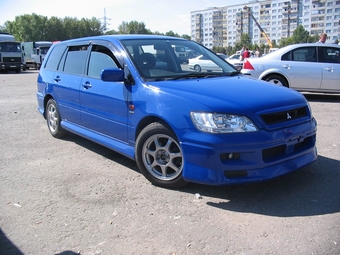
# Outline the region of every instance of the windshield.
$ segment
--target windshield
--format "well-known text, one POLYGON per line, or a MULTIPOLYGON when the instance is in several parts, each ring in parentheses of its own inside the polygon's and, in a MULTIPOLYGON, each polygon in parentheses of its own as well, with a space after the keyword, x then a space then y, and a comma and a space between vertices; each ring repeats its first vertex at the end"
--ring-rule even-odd
POLYGON ((234 67, 211 51, 199 44, 191 41, 175 39, 171 40, 167 39, 131 39, 122 41, 136 67, 143 78, 148 79, 162 80, 163 79, 177 79, 180 77, 188 78, 197 75, 196 77, 205 77, 204 75, 211 77, 215 76, 228 75, 236 71, 234 67))
POLYGON ((50 46, 46 47, 40 47, 40 52, 41 54, 45 54, 46 55, 50 47, 50 46))
POLYGON ((0 52, 21 52, 21 47, 20 43, 16 42, 0 42, 0 52))

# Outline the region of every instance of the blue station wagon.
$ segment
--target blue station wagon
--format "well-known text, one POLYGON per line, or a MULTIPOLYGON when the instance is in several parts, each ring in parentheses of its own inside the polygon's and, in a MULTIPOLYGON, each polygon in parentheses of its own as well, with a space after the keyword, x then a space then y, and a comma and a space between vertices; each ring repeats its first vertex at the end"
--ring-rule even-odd
POLYGON ((64 41, 53 45, 46 56, 38 75, 37 84, 38 111, 45 117, 51 135, 60 139, 69 132, 82 136, 135 160, 140 171, 153 185, 169 188, 179 188, 190 182, 213 185, 222 185, 255 182, 270 179, 294 171, 311 163, 317 159, 316 140, 317 125, 307 101, 299 92, 243 76, 230 64, 208 49, 193 41, 172 37, 148 35, 106 35, 64 41), (183 47, 194 56, 202 55, 219 67, 213 70, 191 70, 188 66, 189 58, 185 62, 173 50, 178 47, 183 47))

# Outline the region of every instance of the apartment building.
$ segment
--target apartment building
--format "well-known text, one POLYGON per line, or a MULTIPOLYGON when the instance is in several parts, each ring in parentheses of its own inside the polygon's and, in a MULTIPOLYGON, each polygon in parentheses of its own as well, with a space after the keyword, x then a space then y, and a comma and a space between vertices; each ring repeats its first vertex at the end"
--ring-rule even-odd
POLYGON ((220 46, 225 47, 232 46, 239 40, 242 33, 248 33, 252 39, 253 44, 269 44, 268 39, 272 42, 280 43, 281 38, 286 38, 292 35, 297 26, 302 25, 312 35, 318 35, 324 32, 328 35, 328 44, 336 40, 340 40, 340 0, 275 0, 259 1, 255 0, 241 3, 236 5, 219 7, 213 7, 203 10, 191 11, 191 39, 200 43, 209 48, 216 46, 220 46))

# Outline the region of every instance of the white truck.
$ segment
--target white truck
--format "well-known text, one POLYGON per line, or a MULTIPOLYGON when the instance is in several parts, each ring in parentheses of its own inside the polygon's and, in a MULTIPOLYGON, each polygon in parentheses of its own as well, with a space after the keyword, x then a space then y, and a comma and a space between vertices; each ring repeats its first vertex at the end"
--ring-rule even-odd
POLYGON ((0 33, 0 71, 15 71, 16 73, 20 73, 21 69, 24 69, 24 61, 23 54, 20 42, 16 42, 14 36, 6 33, 0 33))
POLYGON ((32 42, 25 42, 21 43, 22 48, 24 52, 25 65, 27 69, 32 68, 39 70, 46 54, 52 44, 52 42, 48 41, 34 41, 32 42))

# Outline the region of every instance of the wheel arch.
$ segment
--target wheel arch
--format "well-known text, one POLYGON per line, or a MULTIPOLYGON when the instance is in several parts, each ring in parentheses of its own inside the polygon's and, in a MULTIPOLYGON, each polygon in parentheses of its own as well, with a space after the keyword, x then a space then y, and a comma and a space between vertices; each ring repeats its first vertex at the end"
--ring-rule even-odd
POLYGON ((55 99, 51 96, 53 95, 47 94, 46 94, 44 98, 44 111, 43 115, 46 120, 46 108, 47 102, 51 99, 55 99))
POLYGON ((286 81, 288 88, 290 87, 290 83, 289 79, 286 75, 281 72, 277 71, 272 71, 268 72, 265 72, 260 75, 259 79, 263 80, 265 81, 268 77, 273 76, 279 76, 281 77, 286 81))
POLYGON ((157 116, 147 116, 143 118, 138 124, 135 131, 135 135, 134 140, 136 141, 138 136, 143 129, 150 124, 156 122, 158 122, 162 124, 170 130, 176 137, 178 140, 178 138, 172 127, 163 119, 157 116))

